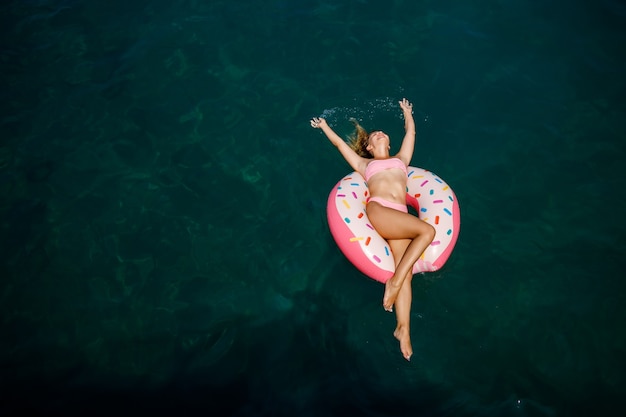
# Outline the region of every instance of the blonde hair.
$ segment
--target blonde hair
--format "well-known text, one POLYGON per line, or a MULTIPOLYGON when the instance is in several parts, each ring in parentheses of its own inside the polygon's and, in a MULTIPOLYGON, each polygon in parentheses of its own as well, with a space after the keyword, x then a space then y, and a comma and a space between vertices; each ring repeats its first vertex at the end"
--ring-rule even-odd
POLYGON ((355 130, 349 137, 349 145, 359 156, 367 158, 371 158, 374 156, 366 149, 369 144, 369 134, 359 123, 355 118, 350 118, 350 122, 354 123, 355 130))

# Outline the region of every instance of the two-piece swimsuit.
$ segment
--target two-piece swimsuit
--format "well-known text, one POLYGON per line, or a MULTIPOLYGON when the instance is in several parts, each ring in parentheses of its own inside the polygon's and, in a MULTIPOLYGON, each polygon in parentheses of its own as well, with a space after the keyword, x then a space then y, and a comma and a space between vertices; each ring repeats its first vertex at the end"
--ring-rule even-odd
MULTIPOLYGON (((401 169, 407 175, 407 166, 398 158, 389 158, 387 159, 373 159, 367 166, 365 172, 365 178, 366 182, 375 174, 381 171, 389 169, 401 169)), ((389 201, 379 197, 372 197, 367 201, 369 202, 373 201, 378 203, 385 207, 391 208, 402 212, 409 213, 406 204, 402 204, 389 201)))

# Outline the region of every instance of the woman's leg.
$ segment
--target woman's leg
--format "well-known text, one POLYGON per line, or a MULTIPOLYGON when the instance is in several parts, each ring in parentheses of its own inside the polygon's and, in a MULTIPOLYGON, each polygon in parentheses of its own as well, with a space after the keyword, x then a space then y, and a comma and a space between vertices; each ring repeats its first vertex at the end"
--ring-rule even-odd
MULTIPOLYGON (((412 276, 412 272, 409 272, 404 280, 401 288, 398 294, 394 305, 397 319, 397 325, 393 334, 400 343, 400 349, 405 359, 409 361, 413 353, 410 335, 410 319, 412 299, 412 290, 411 286, 412 276)), ((390 240, 388 241, 397 266, 411 241, 408 239, 390 240)))
POLYGON ((383 307, 388 311, 392 311, 392 307, 407 275, 411 273, 414 264, 435 237, 435 231, 432 226, 413 215, 385 207, 375 202, 367 204, 367 214, 370 221, 379 234, 387 240, 407 239, 411 240, 397 266, 394 274, 386 283, 385 293, 383 299, 383 307))

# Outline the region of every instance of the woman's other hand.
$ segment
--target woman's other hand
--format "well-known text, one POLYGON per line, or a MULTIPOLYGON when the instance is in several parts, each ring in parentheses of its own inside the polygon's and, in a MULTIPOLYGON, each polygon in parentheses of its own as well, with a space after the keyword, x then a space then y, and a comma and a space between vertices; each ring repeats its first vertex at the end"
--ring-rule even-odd
POLYGON ((405 98, 403 98, 400 102, 399 100, 399 104, 401 108, 404 112, 409 112, 407 113, 412 114, 413 109, 412 111, 413 105, 405 98))
POLYGON ((323 118, 316 118, 318 117, 311 119, 310 123, 313 128, 321 128, 326 125, 326 120, 323 118))

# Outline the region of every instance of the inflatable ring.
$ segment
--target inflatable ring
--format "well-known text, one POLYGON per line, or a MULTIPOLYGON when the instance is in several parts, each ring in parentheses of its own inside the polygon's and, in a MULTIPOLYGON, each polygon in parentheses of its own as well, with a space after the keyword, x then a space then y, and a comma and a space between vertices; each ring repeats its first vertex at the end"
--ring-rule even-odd
MULTIPOLYGON (((364 274, 377 281, 384 283, 394 274, 395 264, 389 245, 375 230, 369 222, 365 208, 369 195, 366 182, 358 172, 352 172, 337 183, 330 193, 327 204, 327 219, 332 236, 345 257, 364 274)), ((460 214, 458 202, 452 189, 441 179, 433 173, 423 169, 409 166, 407 185, 407 204, 415 209, 420 219, 432 225, 437 230, 433 241, 414 265, 413 273, 437 271, 444 265, 450 256, 458 238, 460 223, 460 214)))

